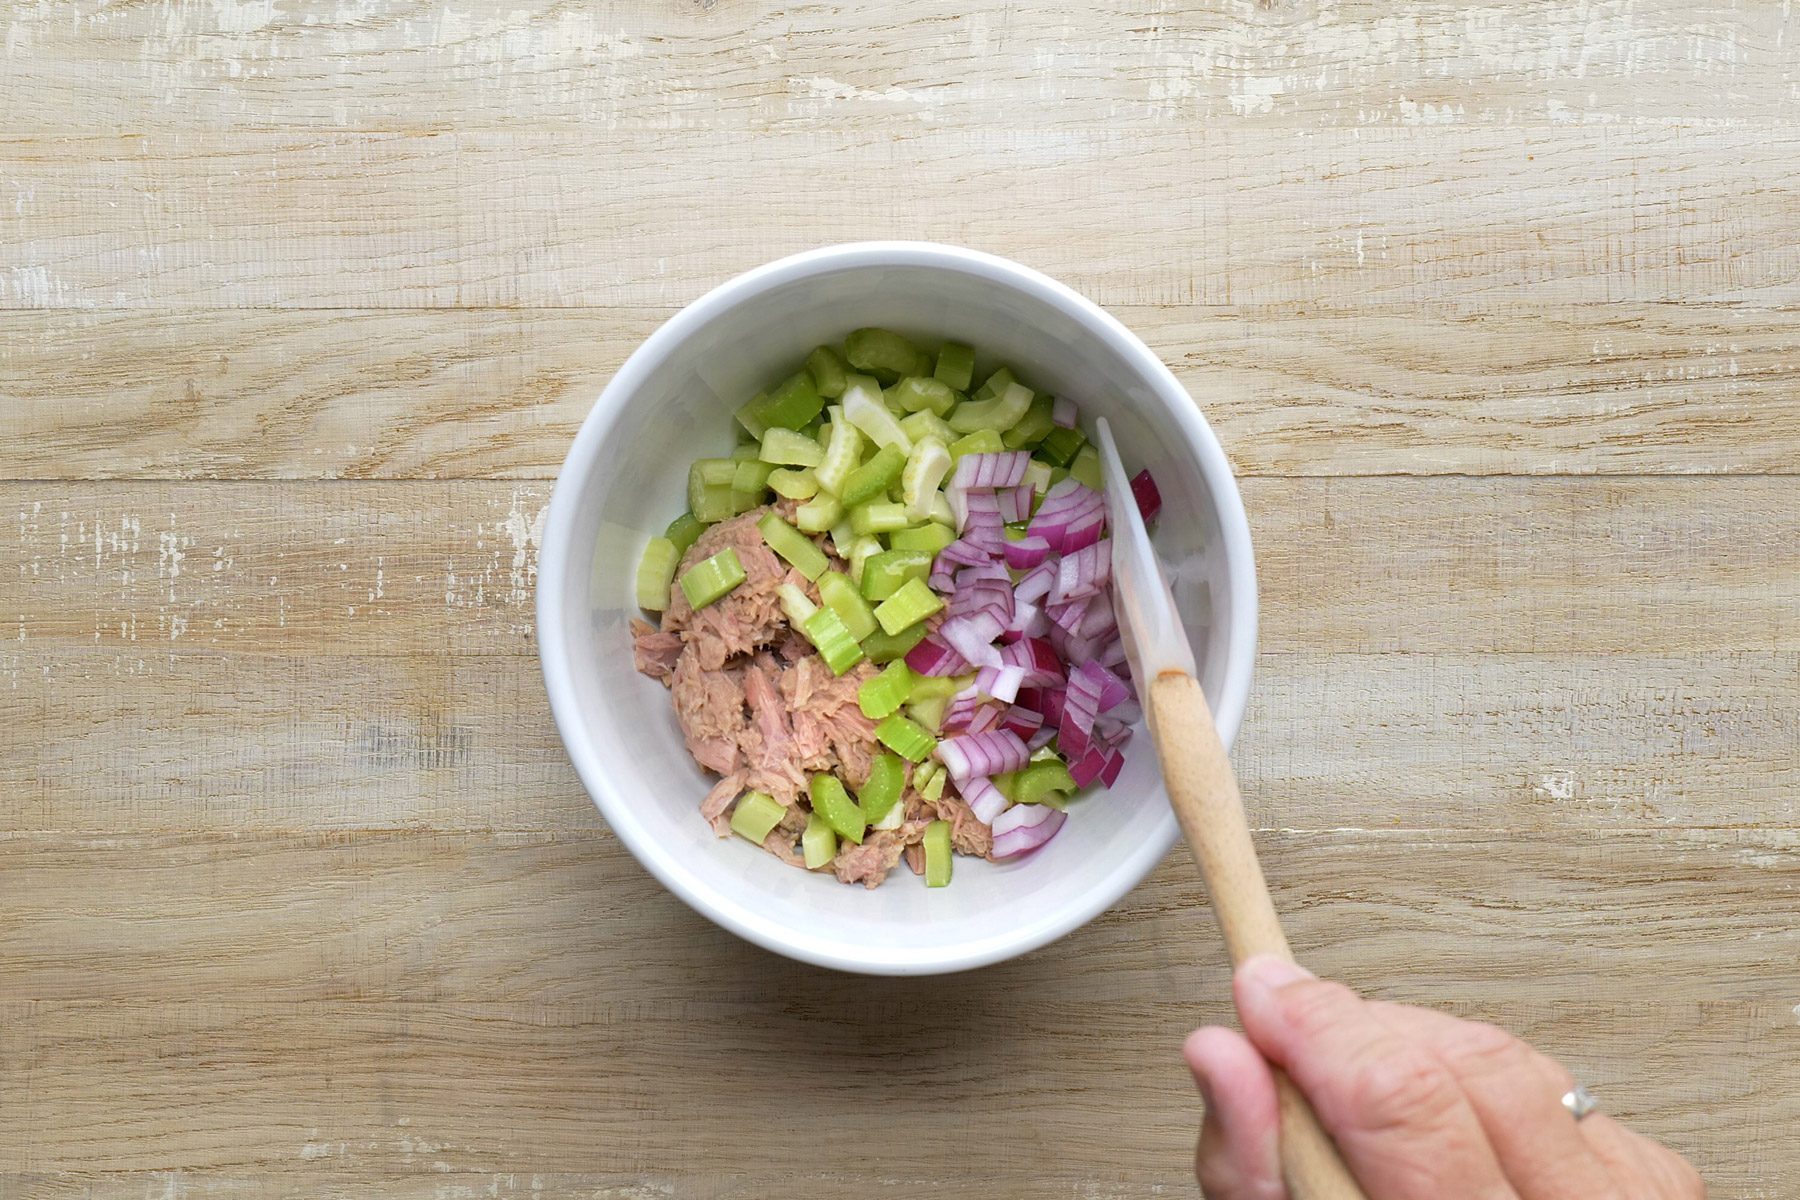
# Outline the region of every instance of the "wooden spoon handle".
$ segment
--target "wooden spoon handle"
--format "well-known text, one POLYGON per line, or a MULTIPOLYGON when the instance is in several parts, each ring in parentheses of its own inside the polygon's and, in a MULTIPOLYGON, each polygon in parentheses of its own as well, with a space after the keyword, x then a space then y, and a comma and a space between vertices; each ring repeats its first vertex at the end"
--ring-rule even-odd
MULTIPOLYGON (((1261 870, 1234 775, 1201 687, 1192 676, 1171 670, 1153 680, 1146 709, 1169 797, 1203 878, 1234 967, 1257 953, 1293 959, 1261 870)), ((1281 1123, 1280 1148, 1283 1171, 1293 1200, 1364 1200, 1364 1195, 1306 1100, 1283 1072, 1276 1071, 1281 1123)))

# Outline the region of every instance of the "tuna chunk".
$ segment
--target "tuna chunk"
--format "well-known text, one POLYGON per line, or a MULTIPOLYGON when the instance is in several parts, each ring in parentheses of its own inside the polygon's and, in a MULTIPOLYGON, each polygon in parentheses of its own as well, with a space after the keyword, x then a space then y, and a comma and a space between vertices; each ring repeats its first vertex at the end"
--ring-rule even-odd
POLYGON ((720 838, 731 836, 728 812, 733 803, 743 790, 742 780, 737 775, 728 775, 717 782, 704 799, 701 806, 701 813, 720 838))
POLYGON ((834 860, 833 869, 839 881, 845 883, 862 883, 866 888, 873 889, 883 882, 887 874, 900 860, 905 844, 901 832, 896 830, 872 831, 861 845, 845 843, 834 860))
POLYGON ((739 745, 748 766, 746 783, 750 788, 768 793, 784 805, 793 805, 806 786, 807 779, 798 756, 788 714, 775 681, 782 671, 772 658, 763 653, 743 672, 744 689, 753 720, 739 735, 739 745))
POLYGON ((703 767, 722 775, 733 775, 740 766, 740 739, 746 728, 743 670, 705 669, 693 645, 689 645, 678 658, 671 684, 676 713, 690 753, 703 767))
POLYGON ((739 586, 719 600, 699 610, 692 609, 679 585, 672 590, 670 606, 663 616, 661 629, 668 633, 681 633, 686 643, 699 657, 701 668, 718 671, 734 656, 749 654, 761 646, 781 640, 788 631, 775 591, 788 575, 786 566, 767 546, 755 524, 768 509, 759 508, 708 528, 683 557, 677 576, 702 560, 729 547, 735 550, 747 576, 739 586))
POLYGON ((639 619, 632 619, 631 625, 634 647, 634 666, 637 671, 666 683, 670 681, 683 644, 678 633, 661 631, 639 619))
POLYGON ((867 778, 875 745, 873 735, 874 723, 862 714, 856 698, 859 686, 876 672, 866 661, 842 676, 834 676, 816 655, 801 659, 783 672, 779 685, 790 714, 795 748, 810 771, 828 769, 833 762, 851 788, 859 787, 867 778))
POLYGON ((952 846, 955 852, 985 858, 992 850, 992 832, 990 827, 979 820, 968 806, 947 787, 945 791, 935 803, 939 818, 950 822, 952 846))

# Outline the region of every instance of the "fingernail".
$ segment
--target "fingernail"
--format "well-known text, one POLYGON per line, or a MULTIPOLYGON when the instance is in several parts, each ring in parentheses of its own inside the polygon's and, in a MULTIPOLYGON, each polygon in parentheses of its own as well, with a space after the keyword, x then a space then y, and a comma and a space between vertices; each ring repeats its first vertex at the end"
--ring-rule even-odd
POLYGON ((1251 957, 1239 969, 1239 977, 1248 988, 1260 994, 1270 992, 1299 981, 1316 978, 1312 973, 1292 961, 1273 955, 1264 954, 1251 957))

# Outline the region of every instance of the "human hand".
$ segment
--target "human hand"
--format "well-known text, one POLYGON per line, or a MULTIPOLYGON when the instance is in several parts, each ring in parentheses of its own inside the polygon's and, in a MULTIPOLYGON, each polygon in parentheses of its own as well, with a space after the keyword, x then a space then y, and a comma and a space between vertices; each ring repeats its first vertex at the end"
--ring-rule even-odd
POLYGON ((1276 1091, 1269 1064, 1282 1068, 1310 1103, 1370 1200, 1703 1200, 1706 1188, 1683 1158, 1596 1112, 1577 1123, 1560 1100, 1575 1084, 1567 1069, 1498 1028, 1408 1006, 1363 1000, 1342 985, 1319 980, 1285 960, 1262 956, 1247 961, 1236 974, 1233 991, 1245 1034, 1213 1026, 1190 1034, 1183 1050, 1206 1105, 1195 1171, 1207 1200, 1290 1200, 1280 1175, 1276 1091))

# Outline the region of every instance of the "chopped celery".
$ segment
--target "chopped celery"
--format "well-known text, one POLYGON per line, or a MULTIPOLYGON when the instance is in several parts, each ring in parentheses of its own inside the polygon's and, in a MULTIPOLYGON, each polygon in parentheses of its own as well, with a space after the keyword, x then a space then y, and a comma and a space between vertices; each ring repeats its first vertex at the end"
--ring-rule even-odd
POLYGON ((1003 366, 994 371, 980 388, 970 398, 977 401, 985 401, 1002 393, 1006 387, 1017 380, 1009 368, 1003 366))
POLYGON ((1020 541, 1029 535, 1029 521, 1019 521, 1006 523, 1003 527, 1003 537, 1009 541, 1020 541))
POLYGON ((912 782, 915 788, 923 788, 935 774, 943 770, 942 764, 929 760, 916 766, 913 772, 912 782))
POLYGON ((818 394, 831 400, 841 396, 845 385, 846 370, 844 362, 830 346, 819 346, 810 353, 805 362, 805 367, 812 377, 818 394))
POLYGON ((939 350, 933 375, 937 380, 958 391, 967 391, 973 377, 974 355, 973 348, 965 344, 945 342, 939 350))
POLYGON ((897 447, 889 445, 881 448, 861 466, 852 471, 847 477, 840 494, 840 500, 847 506, 854 506, 885 494, 890 486, 899 478, 908 461, 907 455, 897 447))
POLYGON ((684 513, 670 524, 662 535, 675 545, 678 555, 685 555, 686 551, 696 542, 705 529, 705 524, 695 518, 692 513, 684 513))
POLYGON ((753 461, 738 461, 732 484, 733 492, 748 493, 758 496, 766 489, 769 476, 775 468, 769 462, 753 461))
POLYGON ((873 757, 867 779, 856 796, 869 824, 875 825, 881 822, 900 801, 905 786, 906 768, 902 760, 894 754, 886 753, 873 757))
POLYGON ((881 721, 876 727, 875 732, 877 740, 907 760, 917 763, 929 758, 936 744, 936 739, 925 729, 908 718, 895 714, 881 721))
POLYGON ((828 607, 821 607, 802 623, 801 631, 813 644, 820 656, 835 675, 842 675, 863 658, 863 651, 835 611, 828 607))
POLYGON ((680 586, 693 609, 703 608, 727 594, 744 581, 746 575, 735 549, 728 547, 720 552, 698 562, 681 575, 680 586))
POLYGON ((833 496, 822 492, 797 507, 794 524, 803 532, 818 533, 828 531, 844 517, 843 505, 833 496))
POLYGON ((866 561, 883 551, 879 538, 872 536, 858 536, 851 544, 848 551, 844 556, 847 561, 850 577, 861 588, 866 561))
POLYGON ((955 527, 958 520, 946 497, 942 491, 933 494, 927 514, 927 519, 932 522, 942 524, 949 527, 955 527))
POLYGON ((879 328, 861 328, 850 333, 845 340, 845 354, 851 365, 859 371, 871 373, 887 384, 903 376, 929 373, 929 360, 910 342, 899 334, 879 328))
POLYGON ((777 587, 777 597, 784 614, 793 628, 802 630, 806 622, 819 610, 819 606, 813 603, 799 587, 790 583, 783 583, 777 587))
POLYGON ((1016 774, 1014 790, 1008 797, 1021 804, 1040 803, 1045 795, 1052 792, 1072 792, 1078 786, 1061 759, 1049 759, 1030 763, 1016 774))
POLYGON ((735 494, 729 484, 721 485, 703 485, 697 492, 690 487, 689 496, 690 508, 696 519, 705 524, 712 524, 729 519, 737 513, 735 494))
POLYGON ((830 440, 822 460, 813 468, 823 490, 835 496, 840 492, 850 473, 857 466, 861 447, 861 436, 854 424, 844 417, 842 408, 834 406, 831 410, 832 415, 830 440))
POLYGON ((635 580, 636 601, 641 608, 660 612, 668 607, 674 574, 682 554, 672 541, 664 537, 649 538, 640 561, 635 580))
POLYGON ((1040 501, 1052 485, 1050 465, 1036 458, 1028 461, 1023 482, 1033 488, 1035 497, 1040 501))
POLYGON ((762 436, 759 453, 761 460, 769 464, 809 467, 818 465, 824 459, 824 450, 812 437, 797 431, 778 427, 770 429, 762 436))
POLYGON ((760 845, 785 816, 785 808, 766 793, 751 791, 738 800, 730 822, 732 830, 754 843, 760 845))
POLYGON ((879 386, 870 376, 853 374, 848 377, 847 387, 841 399, 841 410, 844 420, 853 425, 879 446, 897 446, 903 453, 911 451, 911 441, 884 404, 879 386))
POLYGON ((882 628, 889 634, 895 634, 928 618, 944 607, 944 601, 928 587, 925 581, 915 578, 906 581, 875 609, 875 615, 882 628))
POLYGON ((947 446, 951 442, 956 440, 956 434, 942 418, 930 412, 914 412, 902 419, 900 423, 902 429, 915 444, 927 438, 934 438, 947 446))
POLYGON ((736 410, 735 415, 738 422, 752 437, 760 438, 766 430, 767 426, 760 415, 760 411, 767 401, 767 394, 759 392, 757 395, 736 410))
POLYGON ((948 698, 935 696, 908 702, 906 706, 907 715, 926 729, 934 733, 940 731, 948 703, 948 698))
POLYGON ((1098 491, 1105 489, 1097 451, 1091 443, 1081 447, 1069 464, 1069 472, 1070 476, 1091 489, 1098 491))
POLYGON ((900 549, 884 551, 872 555, 863 566, 860 584, 862 595, 870 601, 881 601, 887 599, 908 579, 925 579, 929 576, 934 554, 925 551, 900 549))
POLYGON ((827 865, 835 858, 838 848, 837 835, 828 823, 815 812, 810 815, 801 839, 805 865, 808 870, 816 870, 827 865))
POLYGON ((898 421, 908 415, 908 410, 903 406, 896 393, 896 387, 888 387, 881 390, 883 405, 894 419, 898 421))
POLYGON ((1048 394, 1040 393, 1033 398, 1025 414, 1009 429, 1003 434, 1003 442, 1007 449, 1028 449, 1038 444, 1055 426, 1052 418, 1053 400, 1048 394))
POLYGON ((755 460, 759 459, 759 444, 754 440, 742 442, 734 447, 728 456, 734 461, 741 463, 745 461, 755 460))
POLYGON ((932 676, 915 675, 908 698, 910 702, 931 699, 948 699, 967 686, 973 676, 932 676))
POLYGON ((837 835, 855 843, 860 843, 867 824, 864 812, 850 797, 843 784, 833 775, 821 773, 812 776, 809 783, 809 795, 814 813, 821 817, 837 835))
POLYGON ((906 414, 927 410, 941 418, 961 400, 959 393, 948 385, 935 379, 909 376, 894 386, 892 393, 906 414))
POLYGON ((871 501, 851 509, 852 526, 857 536, 891 532, 907 527, 912 522, 905 506, 899 503, 886 501, 871 501))
MULTIPOLYGON (((754 401, 751 415, 762 424, 764 430, 779 427, 794 430, 801 429, 819 415, 824 402, 809 372, 802 369, 780 383, 759 403, 754 401)), ((761 437, 762 433, 752 429, 756 436, 761 437)), ((750 422, 744 421, 746 428, 750 428, 750 422)))
POLYGON ((838 571, 827 571, 818 578, 818 585, 823 603, 835 613, 852 638, 859 640, 875 630, 876 620, 872 609, 862 597, 851 579, 838 571))
POLYGON ((1067 793, 1054 790, 1048 790, 1041 793, 1034 802, 1038 804, 1053 808, 1062 811, 1066 810, 1069 797, 1067 793))
POLYGON ((1019 383, 1011 383, 999 394, 988 400, 966 402, 957 406, 947 419, 953 430, 966 433, 984 429, 1004 431, 1018 423, 1028 412, 1033 396, 1032 391, 1019 383))
POLYGON ((948 772, 940 770, 933 775, 920 789, 921 794, 925 799, 934 803, 941 797, 948 777, 948 772))
POLYGON ((856 539, 857 535, 848 513, 832 526, 829 532, 833 548, 840 558, 847 558, 850 550, 856 539))
POLYGON ((952 462, 948 447, 933 436, 916 443, 902 474, 902 494, 908 518, 913 521, 923 520, 929 513, 931 500, 951 468, 952 462))
POLYGON ((697 490, 717 486, 730 488, 737 468, 737 460, 729 458, 699 458, 690 465, 688 476, 688 490, 691 509, 697 490))
POLYGON ((881 720, 897 711, 907 699, 913 685, 913 674, 903 661, 895 661, 859 686, 858 702, 863 714, 872 720, 881 720))
POLYGON ((922 551, 932 556, 956 539, 955 531, 948 525, 932 522, 915 527, 894 531, 889 538, 889 546, 896 551, 922 551))
POLYGON ((948 449, 953 465, 966 455, 976 453, 999 453, 1005 450, 1000 433, 992 429, 984 429, 970 433, 949 445, 948 449))
POLYGON ((950 822, 943 820, 935 820, 926 827, 923 840, 925 851, 925 885, 930 888, 946 887, 951 881, 953 861, 950 822))
POLYGON ((928 631, 924 624, 918 624, 896 635, 890 635, 879 629, 862 640, 862 647, 869 660, 878 664, 886 663, 902 658, 924 638, 928 631))
POLYGON ((809 469, 778 468, 770 473, 769 486, 779 495, 785 498, 799 500, 810 499, 818 493, 819 487, 816 475, 809 469))
POLYGON ((762 504, 765 498, 761 490, 753 491, 745 491, 734 488, 730 492, 732 511, 733 515, 742 514, 762 504))
POLYGON ((812 430, 815 439, 821 447, 829 450, 833 433, 833 422, 827 417, 819 422, 812 430))
POLYGON ((1006 772, 990 777, 990 783, 1008 800, 1012 802, 1015 798, 1015 792, 1018 772, 1006 772))
POLYGON ((1057 426, 1046 435, 1034 453, 1054 466, 1067 467, 1086 440, 1085 435, 1077 428, 1057 426))
POLYGON ((810 538, 795 529, 774 512, 769 512, 758 521, 758 529, 764 540, 774 552, 809 579, 816 580, 828 569, 829 559, 810 538))

